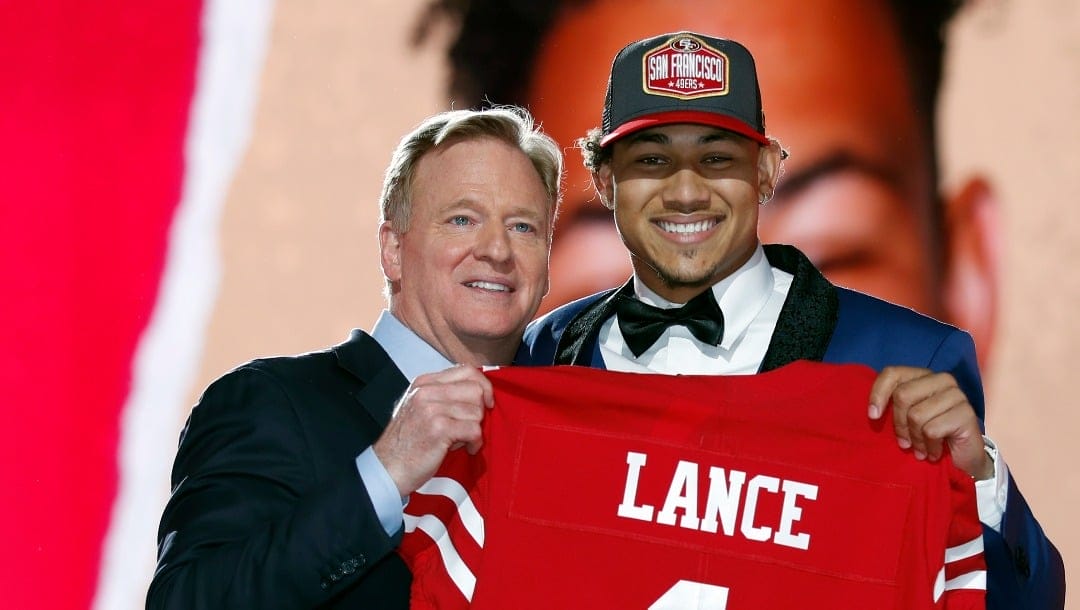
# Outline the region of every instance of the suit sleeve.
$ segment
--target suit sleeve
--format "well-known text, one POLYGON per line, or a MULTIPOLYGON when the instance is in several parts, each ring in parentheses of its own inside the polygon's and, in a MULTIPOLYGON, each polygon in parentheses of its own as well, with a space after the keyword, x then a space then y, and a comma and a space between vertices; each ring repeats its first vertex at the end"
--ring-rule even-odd
POLYGON ((181 440, 173 470, 173 493, 163 514, 159 532, 159 562, 147 598, 147 609, 311 608, 322 604, 377 568, 381 560, 393 551, 397 541, 386 535, 367 496, 352 458, 344 460, 339 468, 317 473, 309 444, 286 389, 270 372, 246 366, 222 378, 210 387, 191 414, 181 440))
MULTIPOLYGON (((984 526, 984 553, 988 571, 987 594, 987 609, 1004 610, 1017 608, 1044 609, 1064 608, 1065 582, 1063 562, 1060 554, 1046 536, 1019 490, 1014 478, 1010 477, 1008 495, 1000 533, 984 526)), ((942 343, 929 364, 929 369, 952 373, 981 420, 985 418, 984 398, 973 342, 967 333, 955 331, 942 343)))
POLYGON ((984 545, 982 527, 979 519, 976 493, 973 481, 969 475, 952 465, 951 460, 947 468, 950 500, 949 523, 941 575, 939 580, 944 610, 983 610, 986 606, 986 568, 983 550, 984 545))

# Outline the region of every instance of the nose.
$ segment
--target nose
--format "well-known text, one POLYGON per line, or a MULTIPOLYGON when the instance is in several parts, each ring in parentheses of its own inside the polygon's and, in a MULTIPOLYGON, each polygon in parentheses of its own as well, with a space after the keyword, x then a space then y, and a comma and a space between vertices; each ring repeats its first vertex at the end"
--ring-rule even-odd
POLYGON ((512 253, 509 233, 507 228, 498 223, 488 223, 477 233, 477 242, 474 249, 474 254, 478 259, 498 263, 510 260, 512 253))
POLYGON ((705 178, 693 169, 684 167, 672 173, 667 179, 662 195, 665 207, 682 212, 688 212, 708 207, 710 199, 710 193, 705 178))

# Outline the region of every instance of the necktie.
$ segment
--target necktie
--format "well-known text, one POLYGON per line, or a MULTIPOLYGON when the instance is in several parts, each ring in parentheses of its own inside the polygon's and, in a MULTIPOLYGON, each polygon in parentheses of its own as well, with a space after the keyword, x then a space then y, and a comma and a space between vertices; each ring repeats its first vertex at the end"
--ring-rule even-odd
POLYGON ((620 330, 627 345, 636 357, 645 352, 663 333, 669 326, 678 325, 685 326, 698 340, 711 345, 718 345, 722 338, 724 324, 722 311, 716 301, 712 289, 707 289, 680 308, 664 309, 645 304, 632 296, 621 294, 617 296, 614 303, 620 330))

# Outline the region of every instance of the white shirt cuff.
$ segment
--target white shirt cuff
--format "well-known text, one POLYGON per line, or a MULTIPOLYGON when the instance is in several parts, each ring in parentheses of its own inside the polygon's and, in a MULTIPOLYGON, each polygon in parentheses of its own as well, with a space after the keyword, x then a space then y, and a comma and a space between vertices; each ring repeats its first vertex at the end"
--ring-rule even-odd
POLYGON ((994 463, 994 476, 989 479, 975 482, 979 518, 982 523, 997 532, 1001 532, 1001 524, 1006 507, 1009 483, 1009 471, 1004 459, 1000 457, 996 444, 989 438, 984 435, 983 440, 986 451, 994 463))
POLYGON ((361 478, 381 524, 388 536, 393 536, 403 526, 403 500, 399 495, 397 487, 392 478, 371 447, 369 447, 358 456, 355 461, 361 478))

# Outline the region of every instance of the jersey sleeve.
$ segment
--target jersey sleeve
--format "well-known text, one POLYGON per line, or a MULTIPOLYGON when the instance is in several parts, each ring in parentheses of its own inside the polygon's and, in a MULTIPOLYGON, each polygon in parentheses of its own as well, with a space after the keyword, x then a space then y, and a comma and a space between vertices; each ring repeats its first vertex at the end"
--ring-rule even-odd
POLYGON ((983 610, 986 606, 986 567, 983 552, 983 531, 978 516, 977 501, 974 482, 970 476, 950 464, 941 464, 949 469, 952 509, 942 567, 936 579, 934 588, 935 600, 946 610, 983 610))
POLYGON ((434 477, 412 494, 404 511, 404 535, 399 551, 414 575, 411 594, 413 609, 468 609, 473 596, 484 542, 484 518, 480 511, 481 497, 479 490, 483 476, 481 460, 460 450, 449 453, 434 477))

